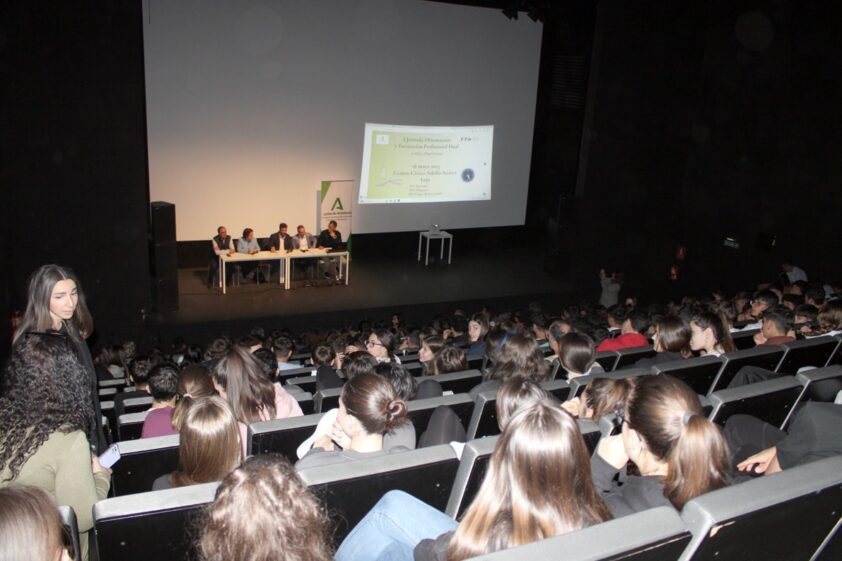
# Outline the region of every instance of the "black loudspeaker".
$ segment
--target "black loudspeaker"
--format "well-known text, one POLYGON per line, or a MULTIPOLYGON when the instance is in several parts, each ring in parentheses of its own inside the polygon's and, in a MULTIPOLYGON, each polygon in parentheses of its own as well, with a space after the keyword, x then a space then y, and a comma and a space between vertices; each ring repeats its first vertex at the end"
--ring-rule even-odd
POLYGON ((150 224, 153 243, 176 242, 175 208, 175 204, 159 201, 151 202, 151 215, 150 224))
POLYGON ((156 309, 160 311, 172 311, 178 309, 178 269, 175 218, 175 205, 170 203, 157 201, 151 203, 150 228, 150 266, 153 279, 152 286, 152 300, 156 309))

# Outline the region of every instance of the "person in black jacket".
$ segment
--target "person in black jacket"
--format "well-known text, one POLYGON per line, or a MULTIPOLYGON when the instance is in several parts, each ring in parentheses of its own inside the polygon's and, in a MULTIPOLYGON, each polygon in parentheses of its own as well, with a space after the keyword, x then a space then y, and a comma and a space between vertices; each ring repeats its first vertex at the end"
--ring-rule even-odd
POLYGON ((728 485, 730 478, 728 446, 718 428, 705 417, 697 395, 689 386, 674 377, 665 374, 638 377, 626 403, 621 434, 601 439, 591 465, 593 481, 614 516, 619 517, 659 506, 671 505, 680 510, 685 503, 699 495, 728 485), (638 467, 641 476, 627 476, 622 472, 630 460, 638 467), (620 473, 620 483, 614 480, 620 473))

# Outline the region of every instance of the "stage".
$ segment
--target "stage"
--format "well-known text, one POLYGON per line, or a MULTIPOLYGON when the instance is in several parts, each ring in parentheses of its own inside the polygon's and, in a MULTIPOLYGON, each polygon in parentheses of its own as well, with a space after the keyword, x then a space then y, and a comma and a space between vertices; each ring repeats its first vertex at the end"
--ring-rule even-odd
POLYGON ((349 286, 317 279, 315 286, 303 286, 303 281, 296 280, 291 290, 284 290, 275 272, 270 283, 229 285, 227 295, 217 288, 206 289, 207 268, 179 268, 179 310, 150 317, 163 336, 228 333, 235 335, 258 325, 268 329, 287 326, 294 331, 313 328, 338 326, 365 318, 388 320, 394 311, 404 314, 405 322, 429 321, 435 314, 448 314, 457 306, 464 307, 469 314, 484 305, 497 309, 516 309, 535 299, 556 314, 562 305, 578 297, 572 282, 553 279, 543 270, 543 248, 532 246, 495 250, 461 251, 457 243, 451 264, 432 257, 428 267, 413 254, 359 258, 352 258, 349 286))

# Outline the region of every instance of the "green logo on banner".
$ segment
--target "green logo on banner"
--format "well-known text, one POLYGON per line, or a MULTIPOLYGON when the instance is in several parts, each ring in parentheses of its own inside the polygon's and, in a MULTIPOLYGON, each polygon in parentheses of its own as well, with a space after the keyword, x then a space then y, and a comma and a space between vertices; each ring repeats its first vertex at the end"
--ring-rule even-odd
POLYGON ((343 206, 339 197, 337 197, 334 202, 331 208, 331 211, 335 211, 338 207, 339 210, 344 210, 343 206))

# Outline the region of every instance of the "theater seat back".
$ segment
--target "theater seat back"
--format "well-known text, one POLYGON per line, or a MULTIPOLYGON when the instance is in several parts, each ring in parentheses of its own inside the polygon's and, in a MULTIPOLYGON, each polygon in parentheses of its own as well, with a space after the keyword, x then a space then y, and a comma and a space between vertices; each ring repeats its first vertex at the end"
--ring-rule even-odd
POLYGON ((721 356, 723 366, 710 388, 710 393, 727 387, 741 368, 745 366, 755 366, 772 371, 776 370, 784 354, 784 348, 777 346, 764 346, 727 353, 721 356))
POLYGON ((718 561, 726 559, 738 559, 748 561, 789 560, 809 560, 821 548, 840 520, 840 506, 842 502, 842 457, 836 456, 786 470, 777 474, 762 477, 703 495, 689 502, 682 511, 682 517, 693 535, 691 544, 682 556, 680 561, 718 561))
POLYGON ((779 373, 793 375, 797 373, 800 368, 807 367, 819 368, 824 367, 840 343, 834 336, 822 336, 782 344, 786 352, 777 370, 779 373))
POLYGON ((719 357, 711 356, 703 356, 695 358, 664 363, 656 365, 652 369, 659 374, 668 374, 683 381, 693 389, 698 395, 708 395, 718 374, 723 366, 723 362, 719 357))
POLYGON ((122 457, 112 468, 112 489, 115 496, 121 496, 151 491, 154 480, 160 476, 175 471, 178 467, 178 452, 179 436, 174 434, 169 436, 149 438, 117 443, 122 457))

